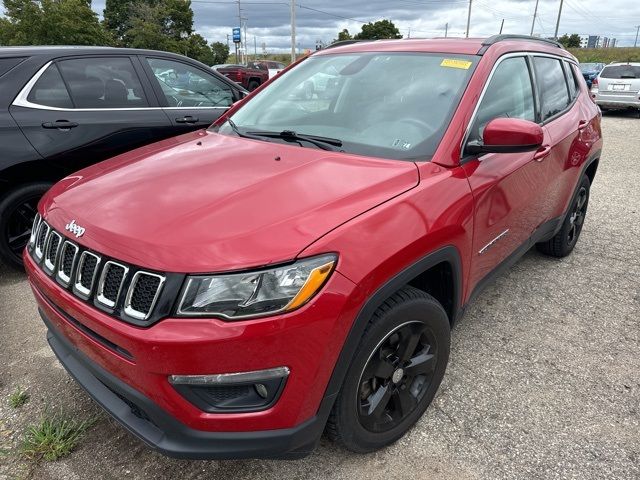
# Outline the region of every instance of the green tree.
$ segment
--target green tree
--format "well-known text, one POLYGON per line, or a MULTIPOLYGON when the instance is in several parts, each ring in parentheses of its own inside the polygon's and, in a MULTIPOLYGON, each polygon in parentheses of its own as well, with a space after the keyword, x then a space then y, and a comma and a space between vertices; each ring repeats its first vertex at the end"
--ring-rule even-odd
POLYGON ((211 47, 213 58, 211 65, 223 64, 226 63, 230 53, 230 49, 228 45, 224 43, 220 42, 212 42, 211 47))
POLYGON ((182 49, 182 53, 209 66, 213 65, 215 63, 213 53, 205 38, 198 34, 192 34, 187 38, 179 42, 182 49))
POLYGON ((113 39, 98 21, 97 14, 91 10, 89 2, 85 0, 42 0, 38 1, 22 0, 4 0, 5 18, 1 24, 2 30, 0 37, 2 43, 12 45, 52 45, 56 44, 77 45, 107 45, 112 43, 113 39))
POLYGON ((573 34, 569 35, 565 34, 557 40, 566 48, 576 48, 580 47, 580 43, 581 43, 579 34, 573 34))
POLYGON ((362 26, 362 31, 352 38, 360 40, 395 39, 403 38, 396 26, 390 21, 385 19, 372 23, 367 23, 362 26))
POLYGON ((343 29, 342 31, 338 33, 338 36, 336 40, 334 40, 334 43, 338 41, 344 41, 353 39, 352 35, 349 33, 348 29, 343 29))
POLYGON ((128 30, 132 27, 131 19, 132 7, 131 9, 132 2, 125 0, 106 0, 105 8, 103 11, 103 24, 114 36, 119 42, 121 42, 127 30, 128 30))

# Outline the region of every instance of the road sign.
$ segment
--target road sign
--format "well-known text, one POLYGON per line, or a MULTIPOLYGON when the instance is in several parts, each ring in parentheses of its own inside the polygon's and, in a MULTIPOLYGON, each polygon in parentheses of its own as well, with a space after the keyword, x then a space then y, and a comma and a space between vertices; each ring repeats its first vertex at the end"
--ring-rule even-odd
POLYGON ((236 43, 241 43, 241 29, 240 27, 236 27, 232 29, 233 38, 233 42, 236 43))

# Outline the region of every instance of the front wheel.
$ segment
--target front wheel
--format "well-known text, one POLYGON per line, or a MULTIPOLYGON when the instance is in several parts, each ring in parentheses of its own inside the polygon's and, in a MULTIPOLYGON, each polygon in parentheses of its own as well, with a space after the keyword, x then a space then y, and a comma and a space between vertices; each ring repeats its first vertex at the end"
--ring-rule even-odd
POLYGON ((329 437, 351 451, 365 453, 379 449, 394 442, 404 435, 422 415, 431 402, 443 378, 448 360, 450 344, 450 325, 444 309, 431 295, 407 285, 385 301, 373 315, 350 367, 327 424, 327 432, 329 437))
POLYGON ((565 257, 571 253, 577 242, 583 227, 586 216, 590 190, 590 179, 584 174, 573 199, 568 213, 563 222, 561 229, 554 237, 547 241, 536 244, 537 249, 541 252, 547 255, 557 257, 565 257))
POLYGON ((51 187, 51 183, 39 182, 22 185, 8 193, 0 202, 0 260, 12 267, 18 269, 23 269, 22 253, 28 242, 34 218, 37 212, 37 204, 44 193, 51 187))

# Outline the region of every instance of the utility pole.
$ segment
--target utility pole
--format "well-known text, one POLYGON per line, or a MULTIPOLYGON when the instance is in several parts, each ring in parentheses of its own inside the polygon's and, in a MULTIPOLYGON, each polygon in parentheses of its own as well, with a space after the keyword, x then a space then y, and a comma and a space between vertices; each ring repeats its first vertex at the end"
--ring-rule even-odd
MULTIPOLYGON (((241 28, 242 24, 241 15, 241 0, 237 0, 238 6, 238 28, 241 28)), ((236 64, 240 64, 239 57, 239 52, 238 43, 234 42, 235 44, 235 48, 236 64)))
POLYGON ((499 34, 502 34, 504 23, 504 19, 502 19, 501 25, 500 29, 499 34))
POLYGON ((472 0, 469 0, 468 16, 467 21, 466 38, 469 38, 470 22, 471 12, 472 4, 472 0))
POLYGON ((565 0, 560 0, 560 4, 559 9, 556 26, 554 36, 554 40, 556 40, 557 42, 558 36, 559 26, 560 22, 563 5, 563 1, 565 0))
POLYGON ((640 32, 640 25, 638 25, 637 27, 636 25, 637 31, 634 43, 634 49, 637 45, 638 39, 638 35, 640 32))
POLYGON ((448 23, 446 23, 445 28, 445 33, 444 37, 447 38, 448 30, 448 23))
POLYGON ((408 30, 408 38, 411 38, 411 27, 409 27, 408 30))
POLYGON ((257 55, 257 40, 255 36, 254 37, 254 59, 256 62, 258 58, 257 55))
POLYGON ((536 0, 536 1, 533 18, 531 28, 530 35, 532 36, 534 31, 535 21, 537 16, 537 12, 538 8, 539 0, 536 0))
POLYGON ((226 35, 227 43, 227 47, 229 47, 229 36, 230 38, 229 34, 226 35))
POLYGON ((296 9, 295 0, 290 0, 291 4, 291 61, 292 63, 296 61, 296 14, 295 7, 296 9))

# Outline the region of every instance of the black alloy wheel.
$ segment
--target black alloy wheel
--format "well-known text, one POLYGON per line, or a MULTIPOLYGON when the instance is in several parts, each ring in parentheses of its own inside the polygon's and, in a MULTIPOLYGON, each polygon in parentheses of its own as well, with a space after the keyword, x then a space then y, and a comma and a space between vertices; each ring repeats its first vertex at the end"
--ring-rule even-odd
POLYGON ((395 427, 414 410, 426 392, 433 377, 437 356, 435 339, 424 323, 418 322, 408 322, 398 327, 383 340, 370 357, 360 378, 358 417, 362 426, 369 431, 378 433, 387 431, 395 427))
POLYGON ((574 245, 579 237, 585 219, 587 207, 588 193, 586 186, 581 186, 573 205, 573 209, 569 217, 569 221, 570 227, 567 236, 567 243, 570 245, 574 245))

